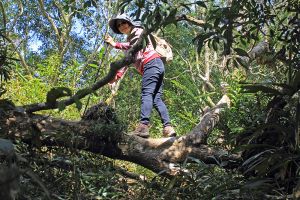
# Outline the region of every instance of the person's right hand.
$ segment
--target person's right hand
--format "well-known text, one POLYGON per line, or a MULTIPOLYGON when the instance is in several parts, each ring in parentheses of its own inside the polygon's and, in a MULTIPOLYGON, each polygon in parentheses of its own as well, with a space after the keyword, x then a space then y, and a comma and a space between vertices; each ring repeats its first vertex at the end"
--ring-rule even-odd
POLYGON ((114 46, 115 46, 115 43, 112 37, 108 34, 106 34, 104 38, 105 42, 106 42, 111 45, 114 46))

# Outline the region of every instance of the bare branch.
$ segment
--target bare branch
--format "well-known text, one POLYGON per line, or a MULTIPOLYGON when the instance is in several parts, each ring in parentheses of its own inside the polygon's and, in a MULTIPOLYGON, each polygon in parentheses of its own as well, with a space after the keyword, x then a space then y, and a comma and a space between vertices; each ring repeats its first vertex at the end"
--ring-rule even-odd
POLYGON ((51 26, 53 29, 59 41, 60 47, 61 50, 63 46, 63 41, 60 39, 62 39, 59 31, 53 20, 50 16, 45 9, 45 6, 43 0, 38 0, 39 4, 39 6, 44 17, 47 18, 47 19, 51 25, 51 26))
MULTIPOLYGON (((59 11, 61 16, 62 16, 61 18, 63 23, 65 24, 69 24, 70 21, 68 16, 66 15, 64 10, 59 2, 55 1, 54 0, 54 5, 56 6, 59 11)), ((71 6, 71 5, 72 4, 68 5, 71 6)))

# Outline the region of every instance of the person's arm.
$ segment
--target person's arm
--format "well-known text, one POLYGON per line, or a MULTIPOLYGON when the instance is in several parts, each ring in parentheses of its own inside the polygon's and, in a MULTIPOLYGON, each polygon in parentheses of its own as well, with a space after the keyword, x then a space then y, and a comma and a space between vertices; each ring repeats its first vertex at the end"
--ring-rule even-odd
POLYGON ((136 43, 140 36, 143 30, 142 28, 134 28, 132 32, 128 37, 127 40, 129 42, 120 43, 122 42, 115 42, 111 36, 110 35, 106 35, 105 37, 105 41, 112 46, 117 49, 127 50, 129 49, 136 43))
MULTIPOLYGON (((107 34, 104 39, 105 41, 105 42, 118 49, 122 49, 119 47, 123 47, 122 44, 122 43, 115 42, 111 36, 107 34)), ((112 80, 108 83, 112 84, 119 80, 124 74, 126 72, 127 68, 128 67, 123 67, 122 69, 118 70, 116 75, 113 80, 112 80)))
POLYGON ((127 50, 131 48, 132 47, 129 42, 124 43, 116 42, 114 47, 117 49, 127 50))
POLYGON ((104 39, 106 43, 110 44, 112 46, 117 49, 119 49, 126 50, 131 48, 131 46, 129 42, 124 43, 116 42, 115 42, 111 36, 107 34, 104 39))

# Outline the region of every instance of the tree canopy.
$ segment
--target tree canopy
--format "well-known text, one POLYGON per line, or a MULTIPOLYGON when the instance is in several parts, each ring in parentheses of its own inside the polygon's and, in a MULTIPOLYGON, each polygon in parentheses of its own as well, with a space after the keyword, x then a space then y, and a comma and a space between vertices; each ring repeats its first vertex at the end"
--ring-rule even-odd
MULTIPOLYGON (((0 161, 0 199, 175 199, 300 199, 299 165, 300 90, 300 44, 299 0, 244 0, 208 1, 122 0, 115 1, 89 0, 39 0, 35 2, 26 0, 0 0, 0 161), (150 140, 130 135, 139 118, 140 90, 140 77, 132 67, 114 87, 106 86, 119 69, 132 63, 134 54, 147 42, 146 35, 155 33, 167 40, 172 46, 174 60, 166 65, 165 89, 164 98, 168 106, 172 120, 178 134, 177 138, 161 138, 162 126, 156 113, 152 113, 150 140), (134 19, 141 20, 145 30, 135 46, 125 55, 104 43, 104 36, 109 33, 108 20, 117 14, 127 12, 134 19)), ((124 40, 123 36, 116 35, 116 40, 124 40)))

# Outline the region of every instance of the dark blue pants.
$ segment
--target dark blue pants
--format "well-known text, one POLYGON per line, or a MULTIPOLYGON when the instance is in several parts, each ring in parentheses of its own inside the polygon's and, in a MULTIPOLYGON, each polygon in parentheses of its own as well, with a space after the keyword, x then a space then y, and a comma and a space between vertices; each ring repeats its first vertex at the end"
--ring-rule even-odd
POLYGON ((170 125, 170 120, 167 108, 161 98, 162 96, 163 83, 164 71, 165 73, 164 65, 161 59, 159 57, 148 62, 144 67, 144 71, 142 79, 142 83, 141 110, 141 123, 145 124, 149 124, 150 120, 150 117, 153 106, 155 107, 155 108, 158 112, 162 122, 164 126, 169 125, 170 125))

